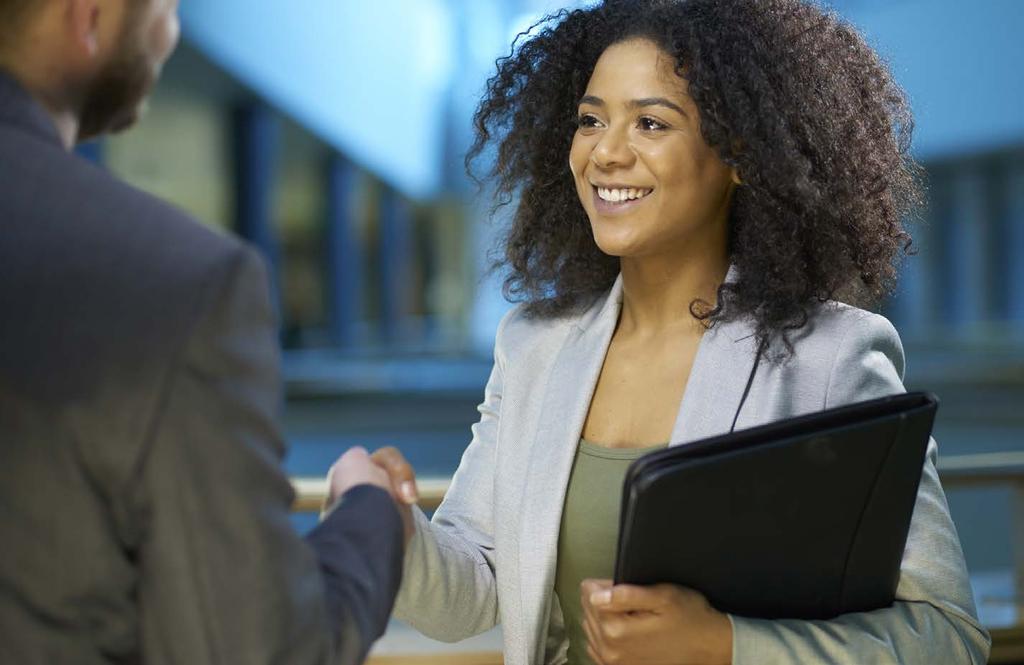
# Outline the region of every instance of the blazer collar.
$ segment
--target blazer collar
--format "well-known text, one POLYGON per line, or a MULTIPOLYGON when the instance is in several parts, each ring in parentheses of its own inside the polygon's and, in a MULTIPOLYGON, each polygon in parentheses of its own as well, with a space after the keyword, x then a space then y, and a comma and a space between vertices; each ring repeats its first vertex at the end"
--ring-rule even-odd
MULTIPOLYGON (((621 310, 623 295, 622 275, 619 273, 606 295, 599 299, 578 318, 575 325, 585 332, 591 325, 606 326, 610 321, 614 327, 617 322, 621 310)), ((755 332, 747 317, 743 317, 736 320, 717 324, 715 327, 720 333, 733 342, 739 342, 755 332)), ((734 264, 730 264, 724 281, 728 283, 737 281, 739 276, 738 270, 734 264)))
POLYGON ((574 323, 575 327, 584 333, 592 326, 606 327, 610 323, 614 326, 617 322, 621 309, 623 293, 622 276, 619 272, 609 292, 597 300, 585 311, 579 317, 574 323))
MULTIPOLYGON (((677 445, 728 432, 736 415, 757 355, 757 342, 753 327, 746 318, 718 323, 706 332, 700 342, 674 426, 670 445, 677 445)), ((736 428, 744 421, 742 410, 736 428)))
POLYGON ((6 71, 0 69, 0 123, 15 126, 19 129, 33 134, 64 149, 61 138, 53 121, 39 102, 32 97, 22 84, 6 71))
MULTIPOLYGON (((704 334, 697 352, 674 426, 670 446, 678 445, 728 432, 740 406, 747 383, 757 358, 757 342, 754 321, 749 315, 718 322, 704 334)), ((726 283, 738 281, 740 271, 731 263, 725 279, 726 283)), ((742 410, 736 422, 738 430, 744 420, 742 410)))
POLYGON ((543 662, 546 630, 551 607, 562 507, 574 456, 609 344, 617 323, 621 300, 621 276, 605 298, 596 302, 569 327, 542 391, 537 391, 542 406, 536 428, 529 440, 521 443, 530 446, 528 471, 521 503, 524 517, 520 533, 519 574, 520 608, 541 608, 538 613, 528 609, 523 616, 527 623, 521 627, 529 639, 523 640, 521 662, 543 662))

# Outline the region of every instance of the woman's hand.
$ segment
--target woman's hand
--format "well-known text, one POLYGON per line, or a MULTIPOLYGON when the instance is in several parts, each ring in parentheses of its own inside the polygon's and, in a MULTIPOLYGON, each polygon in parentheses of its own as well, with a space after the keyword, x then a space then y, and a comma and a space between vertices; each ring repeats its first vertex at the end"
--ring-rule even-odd
POLYGON ((415 528, 411 506, 417 502, 418 496, 414 469, 397 449, 389 446, 376 450, 371 456, 372 461, 387 474, 403 522, 405 533, 405 541, 407 545, 415 532, 415 528))
POLYGON ((690 665, 718 665, 732 663, 732 625, 727 615, 714 609, 702 594, 691 589, 669 584, 649 586, 613 585, 611 580, 590 580, 582 581, 581 588, 584 627, 588 640, 588 655, 599 665, 690 665))

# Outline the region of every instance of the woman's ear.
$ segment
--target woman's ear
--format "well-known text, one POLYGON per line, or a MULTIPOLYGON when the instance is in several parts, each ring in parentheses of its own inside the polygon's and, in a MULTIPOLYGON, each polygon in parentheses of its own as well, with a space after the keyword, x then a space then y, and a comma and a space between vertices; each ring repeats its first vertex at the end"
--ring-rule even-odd
POLYGON ((733 183, 738 186, 741 186, 743 183, 738 173, 738 171, 734 166, 731 170, 731 178, 733 183))

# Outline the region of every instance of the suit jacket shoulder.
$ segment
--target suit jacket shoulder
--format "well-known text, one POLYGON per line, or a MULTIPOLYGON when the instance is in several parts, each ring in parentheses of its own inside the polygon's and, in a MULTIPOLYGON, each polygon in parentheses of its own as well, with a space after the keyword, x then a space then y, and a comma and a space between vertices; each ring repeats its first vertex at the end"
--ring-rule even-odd
MULTIPOLYGON (((75 376, 64 385, 63 392, 82 392, 73 388, 104 366, 149 367, 147 358, 170 357, 172 348, 182 343, 215 282, 225 279, 245 253, 239 242, 200 226, 175 208, 118 181, 104 171, 33 136, 0 128, 0 218, 4 222, 5 238, 0 247, 0 299, 6 311, 20 312, 22 325, 4 327, 0 353, 24 354, 28 349, 49 360, 44 365, 31 368, 36 377, 75 366, 75 376), (96 359, 81 367, 82 359, 96 359)), ((23 386, 32 389, 37 382, 20 370, 23 386)))

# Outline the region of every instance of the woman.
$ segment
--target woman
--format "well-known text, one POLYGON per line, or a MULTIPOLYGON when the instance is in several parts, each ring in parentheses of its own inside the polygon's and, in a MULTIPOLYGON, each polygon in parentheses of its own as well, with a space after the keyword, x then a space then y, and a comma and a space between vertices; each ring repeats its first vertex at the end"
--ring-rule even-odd
MULTIPOLYGON (((909 242, 900 222, 916 202, 915 170, 907 154, 911 124, 903 96, 875 55, 847 24, 800 0, 610 0, 593 8, 562 13, 500 63, 476 116, 477 139, 471 157, 493 140, 498 146, 495 173, 501 195, 519 197, 506 245, 507 292, 525 301, 504 318, 497 333, 494 367, 471 439, 444 503, 430 522, 417 510, 396 615, 437 639, 459 640, 502 623, 505 663, 984 663, 989 639, 977 621, 962 555, 935 470, 935 446, 930 445, 893 607, 824 621, 762 620, 721 614, 696 591, 670 586, 611 586, 621 480, 629 461, 647 450, 902 391, 903 354, 898 336, 886 319, 838 301, 881 297, 894 280, 894 261, 909 242)), ((395 450, 375 455, 400 481, 411 477, 395 450)))

